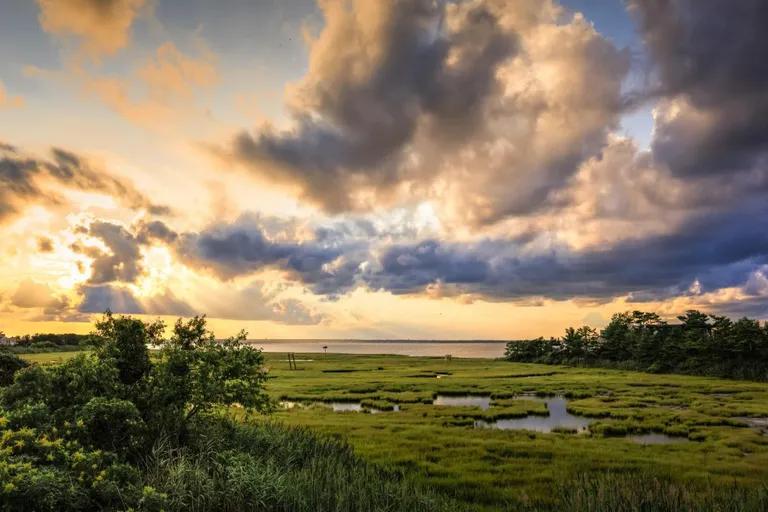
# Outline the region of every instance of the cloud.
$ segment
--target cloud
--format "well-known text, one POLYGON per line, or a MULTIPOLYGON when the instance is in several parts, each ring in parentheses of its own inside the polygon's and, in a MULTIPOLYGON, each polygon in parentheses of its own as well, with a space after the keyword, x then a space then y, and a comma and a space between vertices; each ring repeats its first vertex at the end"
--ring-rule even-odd
POLYGON ((136 228, 136 239, 143 244, 148 244, 154 241, 160 241, 170 244, 176 241, 179 235, 163 222, 158 220, 147 221, 143 219, 138 221, 136 228))
POLYGON ((171 98, 184 100, 191 98, 196 88, 211 87, 218 79, 214 63, 214 56, 206 49, 198 60, 183 54, 172 42, 167 42, 157 48, 155 57, 150 59, 138 70, 137 74, 150 90, 153 97, 167 100, 171 98))
POLYGON ((165 214, 171 212, 168 207, 154 204, 131 184, 113 176, 95 166, 86 159, 63 149, 55 148, 51 150, 51 159, 43 160, 22 155, 10 145, 4 144, 0 146, 0 222, 8 219, 21 211, 27 203, 38 203, 43 202, 56 205, 63 201, 50 184, 54 184, 58 187, 102 193, 111 196, 129 208, 144 209, 155 214, 165 214))
POLYGON ((35 282, 29 279, 25 279, 20 284, 10 299, 12 305, 17 307, 26 309, 33 308, 44 308, 52 310, 59 310, 67 307, 68 303, 66 297, 60 296, 56 296, 48 285, 35 282))
POLYGON ((101 241, 106 247, 106 251, 98 247, 79 244, 73 244, 73 250, 92 258, 91 273, 87 283, 99 285, 119 281, 125 283, 135 283, 144 272, 141 263, 140 243, 134 235, 120 225, 104 221, 94 221, 88 228, 88 235, 101 241))
POLYGON ((313 293, 334 298, 360 287, 400 294, 428 294, 432 296, 470 296, 492 300, 523 301, 538 297, 559 300, 586 298, 602 301, 621 296, 635 302, 706 293, 723 288, 742 285, 756 268, 768 260, 767 224, 757 219, 768 218, 766 209, 758 202, 734 211, 715 212, 691 217, 672 230, 578 249, 555 240, 542 245, 541 240, 525 233, 518 237, 487 238, 474 241, 457 241, 430 239, 414 242, 397 241, 371 226, 361 232, 344 230, 354 223, 315 229, 313 236, 300 240, 268 237, 258 217, 247 216, 234 223, 212 226, 198 233, 181 234, 171 242, 181 261, 193 268, 207 270, 224 280, 272 269, 281 270, 286 278, 309 288, 313 293))
POLYGON ((202 44, 198 56, 189 56, 182 52, 171 42, 166 42, 157 48, 155 52, 129 76, 114 76, 95 74, 81 68, 73 69, 74 73, 88 93, 93 94, 111 109, 132 122, 154 128, 171 120, 195 113, 200 114, 194 101, 201 92, 212 87, 218 80, 214 54, 202 44))
POLYGON ((582 161, 599 151, 609 130, 616 126, 622 103, 621 83, 628 69, 628 57, 602 38, 582 16, 570 16, 551 1, 475 1, 456 3, 408 0, 397 2, 323 2, 326 24, 319 37, 311 42, 308 74, 292 89, 289 100, 294 122, 294 128, 280 132, 268 127, 254 133, 241 132, 229 148, 219 153, 262 175, 297 188, 302 196, 332 212, 369 208, 405 194, 440 197, 443 208, 472 224, 489 224, 511 215, 526 214, 545 206, 551 192, 563 186, 582 161))
POLYGON ((761 187, 764 191, 767 183, 765 176, 768 152, 768 65, 758 56, 763 54, 768 43, 765 27, 768 22, 768 4, 760 0, 746 0, 734 3, 726 3, 715 0, 677 0, 673 1, 631 0, 630 9, 637 18, 657 76, 657 89, 664 99, 658 107, 653 149, 655 159, 670 168, 673 174, 685 177, 719 177, 726 181, 738 173, 760 174, 761 187))
POLYGON ((171 291, 167 290, 161 294, 138 298, 129 288, 118 284, 108 284, 104 285, 83 285, 79 291, 82 296, 82 300, 77 310, 82 313, 103 313, 108 310, 115 313, 128 314, 161 315, 190 317, 199 313, 185 301, 175 296, 171 291))
POLYGON ((54 35, 75 38, 85 54, 95 59, 114 54, 128 45, 130 38, 131 26, 145 4, 145 0, 37 0, 40 11, 39 21, 44 31, 54 35))
POLYGON ((243 288, 237 289, 228 288, 225 296, 215 298, 215 300, 209 301, 205 309, 210 316, 217 318, 236 320, 242 320, 273 321, 289 325, 315 325, 324 321, 327 317, 314 311, 297 299, 276 297, 279 290, 269 291, 263 281, 253 281, 243 288))
POLYGON ((109 285, 96 285, 92 286, 83 286, 80 291, 83 295, 83 299, 77 310, 83 313, 103 313, 108 310, 113 312, 127 314, 144 314, 145 310, 135 297, 131 291, 125 288, 109 285))
MULTIPOLYGON (((195 268, 213 268, 222 279, 249 274, 274 265, 288 272, 297 267, 296 275, 306 274, 308 283, 318 270, 307 262, 307 256, 288 243, 276 244, 277 249, 267 247, 270 243, 265 236, 266 229, 257 224, 258 217, 245 218, 221 239, 217 238, 219 231, 198 235, 178 234, 160 220, 140 220, 129 227, 107 221, 95 220, 78 231, 84 238, 73 245, 73 250, 90 258, 90 275, 77 291, 82 298, 77 310, 81 313, 100 313, 108 309, 116 313, 157 315, 188 316, 205 313, 215 318, 239 320, 267 320, 294 325, 314 325, 324 320, 325 316, 309 308, 297 299, 280 297, 283 287, 268 288, 262 281, 254 281, 244 286, 228 285, 221 289, 188 292, 191 303, 185 298, 178 298, 169 287, 161 293, 137 296, 135 292, 147 276, 142 248, 154 244, 164 244, 177 251, 199 241, 206 260, 199 256, 186 262, 195 268), (226 264, 218 258, 235 263, 235 268, 224 270, 226 264), (234 248, 240 251, 235 257, 224 257, 234 248)), ((281 224, 266 218, 263 225, 275 228, 281 224)))
POLYGON ((319 231, 315 238, 304 241, 286 240, 268 237, 265 231, 266 222, 257 216, 245 215, 233 223, 214 225, 197 233, 182 233, 173 247, 181 261, 194 268, 205 269, 223 279, 252 274, 265 269, 279 269, 288 276, 304 284, 320 295, 341 293, 355 286, 354 277, 361 262, 356 258, 361 246, 358 241, 336 237, 324 230, 319 231))
POLYGON ((768 226, 765 205, 754 204, 739 211, 707 215, 690 220, 674 233, 623 241, 614 245, 579 251, 556 246, 547 251, 535 250, 507 240, 486 240, 474 244, 446 243, 432 240, 408 245, 399 245, 386 249, 378 259, 377 268, 362 276, 369 287, 399 294, 424 293, 431 285, 445 285, 453 294, 471 293, 493 300, 521 299, 539 297, 560 300, 576 298, 608 299, 629 295, 630 300, 660 300, 692 293, 704 293, 745 283, 756 269, 768 262, 768 226))
POLYGON ((53 242, 50 238, 42 236, 38 238, 38 242, 37 247, 38 251, 42 253, 48 253, 52 252, 54 247, 53 242))
MULTIPOLYGON (((73 309, 70 299, 65 295, 56 293, 46 284, 41 283, 28 279, 21 281, 15 291, 10 297, 10 305, 21 310, 34 310, 35 314, 30 318, 35 321, 48 321, 79 322, 88 321, 87 316, 81 314, 73 309)), ((8 310, 18 315, 19 310, 8 310)))
POLYGON ((16 95, 12 96, 8 94, 2 81, 0 79, 0 110, 7 108, 19 108, 24 106, 25 102, 24 98, 20 95, 16 95))

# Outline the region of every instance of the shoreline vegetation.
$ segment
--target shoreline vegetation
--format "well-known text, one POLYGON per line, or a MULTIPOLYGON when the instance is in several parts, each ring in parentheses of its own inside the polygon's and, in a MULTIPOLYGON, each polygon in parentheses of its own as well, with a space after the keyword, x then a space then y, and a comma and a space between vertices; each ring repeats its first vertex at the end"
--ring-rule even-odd
POLYGON ((504 358, 510 361, 575 366, 612 368, 647 372, 710 376, 745 380, 768 381, 768 324, 745 317, 735 321, 723 316, 709 315, 692 309, 677 317, 680 323, 668 323, 656 314, 638 311, 615 314, 608 325, 600 331, 590 327, 568 328, 562 337, 508 342, 504 358))
MULTIPOLYGON (((296 368, 289 368, 285 353, 264 353, 245 343, 245 334, 219 342, 200 318, 177 322, 167 336, 164 324, 106 315, 81 351, 18 354, 0 350, 0 510, 268 511, 560 511, 747 511, 768 509, 768 396, 768 386, 758 382, 509 361, 416 356, 298 354, 296 368), (477 427, 503 418, 546 417, 552 413, 541 397, 566 397, 568 413, 589 423, 584 433, 563 427, 544 432, 477 427), (644 445, 631 439, 652 433, 670 444, 644 445), (328 407, 333 401, 362 407, 328 407), (455 401, 436 400, 440 395, 457 397, 455 401)), ((631 313, 619 318, 632 336, 644 333, 631 313)))

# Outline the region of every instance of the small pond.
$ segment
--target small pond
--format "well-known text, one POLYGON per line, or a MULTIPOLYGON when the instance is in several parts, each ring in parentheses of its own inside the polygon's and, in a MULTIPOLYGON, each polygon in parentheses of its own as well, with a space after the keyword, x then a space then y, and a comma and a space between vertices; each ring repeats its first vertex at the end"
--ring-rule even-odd
POLYGON ((371 407, 364 407, 361 402, 315 402, 316 405, 320 405, 324 407, 330 407, 335 412, 365 412, 373 414, 377 414, 385 412, 398 412, 400 409, 399 405, 394 405, 392 410, 383 410, 371 407))
POLYGON ((316 401, 309 404, 291 401, 280 401, 279 406, 284 409, 291 409, 308 405, 315 405, 332 409, 335 412, 365 412, 373 414, 377 414, 385 412, 397 412, 400 410, 400 406, 396 404, 394 405, 392 410, 383 410, 375 408, 364 407, 361 402, 348 402, 332 401, 330 402, 316 401))
POLYGON ((322 402, 319 404, 327 407, 331 407, 334 412, 361 412, 363 409, 361 402, 322 402))
POLYGON ((442 395, 438 394, 432 402, 433 405, 442 406, 467 407, 478 407, 484 410, 488 410, 490 407, 491 399, 490 395, 459 395, 455 396, 451 395, 442 395))
POLYGON ((492 428, 506 430, 527 430, 545 433, 549 433, 556 429, 574 430, 579 433, 587 432, 591 420, 567 412, 567 399, 560 397, 554 397, 542 398, 530 396, 521 396, 519 399, 543 401, 546 405, 549 412, 548 416, 531 415, 521 418, 500 419, 495 421, 489 422, 481 420, 474 423, 476 427, 485 428, 492 428))

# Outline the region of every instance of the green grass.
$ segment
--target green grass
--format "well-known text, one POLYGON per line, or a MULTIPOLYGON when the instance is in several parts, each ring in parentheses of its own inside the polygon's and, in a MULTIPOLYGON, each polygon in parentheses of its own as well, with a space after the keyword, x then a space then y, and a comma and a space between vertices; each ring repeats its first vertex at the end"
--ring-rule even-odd
POLYGON ((349 445, 332 437, 320 436, 302 428, 289 428, 269 422, 257 424, 231 424, 226 421, 213 421, 199 437, 203 442, 178 450, 170 450, 159 443, 143 464, 143 484, 167 496, 166 510, 200 512, 226 511, 291 512, 353 512, 357 511, 394 512, 404 511, 447 512, 463 510, 463 506, 398 472, 385 471, 355 455, 349 445))
POLYGON ((20 357, 32 363, 44 365, 58 364, 67 360, 75 357, 86 352, 87 351, 63 351, 34 353, 24 353, 16 354, 20 357))
MULTIPOLYGON (((285 354, 265 354, 270 376, 268 389, 273 398, 305 402, 361 400, 366 406, 388 411, 398 404, 400 411, 375 414, 333 412, 326 407, 312 406, 274 412, 268 419, 330 436, 318 437, 263 425, 245 437, 262 436, 270 442, 244 450, 251 455, 221 464, 203 450, 192 453, 153 454, 148 460, 147 483, 167 493, 177 509, 203 510, 215 501, 223 511, 264 499, 263 510, 352 510, 366 508, 355 496, 364 496, 380 510, 442 510, 464 506, 471 510, 519 510, 714 511, 763 510, 768 509, 768 436, 745 425, 739 417, 768 417, 768 384, 675 375, 655 375, 617 370, 558 367, 501 361, 390 356, 300 355, 299 370, 289 370, 285 354), (548 434, 473 428, 474 420, 547 413, 541 401, 511 399, 518 394, 567 395, 571 412, 593 418, 592 435, 578 435, 566 431, 548 434), (486 411, 471 407, 438 407, 429 404, 435 394, 491 394, 492 407, 486 411), (626 440, 625 433, 661 432, 690 438, 690 443, 643 446, 626 440), (338 440, 351 442, 353 454, 338 440), (303 445, 312 455, 299 456, 303 445)), ((78 353, 23 354, 24 359, 40 364, 55 364, 78 353)))
MULTIPOLYGON (((732 496, 730 489, 756 488, 768 479, 768 436, 743 424, 741 416, 768 417, 768 384, 673 375, 655 375, 615 370, 559 367, 486 360, 423 358, 392 356, 302 355, 298 370, 289 370, 283 354, 266 354, 271 377, 268 388, 274 398, 298 401, 360 400, 372 404, 399 404, 401 411, 376 414, 334 412, 322 406, 276 411, 274 419, 348 439, 358 454, 384 468, 410 473, 441 491, 479 510, 532 505, 547 507, 582 498, 576 490, 605 486, 605 473, 611 475, 608 481, 631 482, 636 474, 648 475, 663 487, 658 499, 671 495, 702 496, 732 496), (549 434, 472 428, 475 418, 515 417, 527 413, 545 414, 540 402, 508 399, 520 393, 561 394, 571 397, 570 411, 594 418, 591 435, 577 435, 567 432, 549 434), (487 411, 469 407, 438 407, 427 404, 436 393, 492 394, 493 406, 487 411), (620 436, 648 432, 662 432, 691 439, 696 442, 646 446, 638 445, 620 436), (571 482, 572 494, 552 491, 563 482, 571 482), (451 374, 439 379, 434 377, 437 371, 451 374)), ((627 489, 624 498, 643 489, 627 489)), ((646 510, 667 510, 663 504, 646 510)))

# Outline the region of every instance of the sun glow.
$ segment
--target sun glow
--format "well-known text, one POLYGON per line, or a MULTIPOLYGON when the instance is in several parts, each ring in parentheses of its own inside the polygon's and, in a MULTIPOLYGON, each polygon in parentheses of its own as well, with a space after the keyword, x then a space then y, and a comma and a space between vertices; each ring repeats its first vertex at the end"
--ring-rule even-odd
POLYGON ((142 250, 142 265, 146 273, 134 287, 135 295, 142 297, 148 297, 160 294, 167 288, 168 283, 174 274, 173 258, 167 247, 152 246, 142 250))

